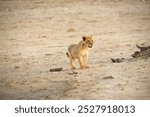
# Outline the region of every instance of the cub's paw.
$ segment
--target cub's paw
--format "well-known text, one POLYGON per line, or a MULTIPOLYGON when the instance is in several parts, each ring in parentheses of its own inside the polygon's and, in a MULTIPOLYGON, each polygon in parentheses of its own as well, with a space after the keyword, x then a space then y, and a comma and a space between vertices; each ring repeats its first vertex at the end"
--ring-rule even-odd
POLYGON ((87 65, 86 64, 85 69, 88 69, 90 67, 87 65))
POLYGON ((71 68, 72 70, 76 69, 73 65, 71 68))
POLYGON ((80 66, 80 69, 84 69, 85 67, 84 66, 80 66))

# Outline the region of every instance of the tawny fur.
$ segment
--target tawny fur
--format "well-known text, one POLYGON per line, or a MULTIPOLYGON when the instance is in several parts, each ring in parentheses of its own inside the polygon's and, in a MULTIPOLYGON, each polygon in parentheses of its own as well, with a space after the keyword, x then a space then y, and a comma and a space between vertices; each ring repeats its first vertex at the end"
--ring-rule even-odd
POLYGON ((77 59, 78 59, 80 65, 80 69, 84 69, 89 68, 88 61, 87 62, 88 58, 88 53, 89 53, 88 49, 91 48, 92 48, 93 44, 93 37, 92 35, 90 36, 83 36, 82 42, 81 40, 78 44, 73 44, 68 47, 68 52, 65 54, 69 57, 70 61, 70 65, 71 69, 75 69, 75 66, 73 64, 74 60, 77 59))

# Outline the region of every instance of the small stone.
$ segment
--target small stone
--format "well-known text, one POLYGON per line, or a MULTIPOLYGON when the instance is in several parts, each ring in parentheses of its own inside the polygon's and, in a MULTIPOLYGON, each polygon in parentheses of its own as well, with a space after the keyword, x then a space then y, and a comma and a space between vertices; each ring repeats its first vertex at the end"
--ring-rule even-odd
POLYGON ((67 32, 75 32, 75 29, 74 28, 70 28, 67 32))
POLYGON ((124 58, 118 59, 120 58, 113 59, 112 57, 111 59, 113 63, 118 63, 123 62, 124 58))
POLYGON ((70 75, 74 75, 79 73, 77 72, 73 71, 68 74, 70 75))
POLYGON ((13 67, 16 69, 20 67, 18 66, 13 67))

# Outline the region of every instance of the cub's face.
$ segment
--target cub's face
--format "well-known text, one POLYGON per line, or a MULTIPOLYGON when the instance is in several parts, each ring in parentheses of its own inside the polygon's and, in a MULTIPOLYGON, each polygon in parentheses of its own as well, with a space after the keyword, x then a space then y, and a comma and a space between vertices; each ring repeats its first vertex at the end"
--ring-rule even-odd
POLYGON ((93 44, 93 36, 92 35, 90 36, 83 36, 83 40, 86 45, 90 48, 92 48, 93 44))

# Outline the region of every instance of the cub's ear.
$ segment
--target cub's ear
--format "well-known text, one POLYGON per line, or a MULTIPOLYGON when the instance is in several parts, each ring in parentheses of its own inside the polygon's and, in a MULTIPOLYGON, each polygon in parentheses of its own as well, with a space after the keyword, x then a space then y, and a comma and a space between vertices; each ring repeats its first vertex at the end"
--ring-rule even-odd
POLYGON ((84 37, 83 35, 83 41, 87 40, 86 39, 85 35, 84 37))

